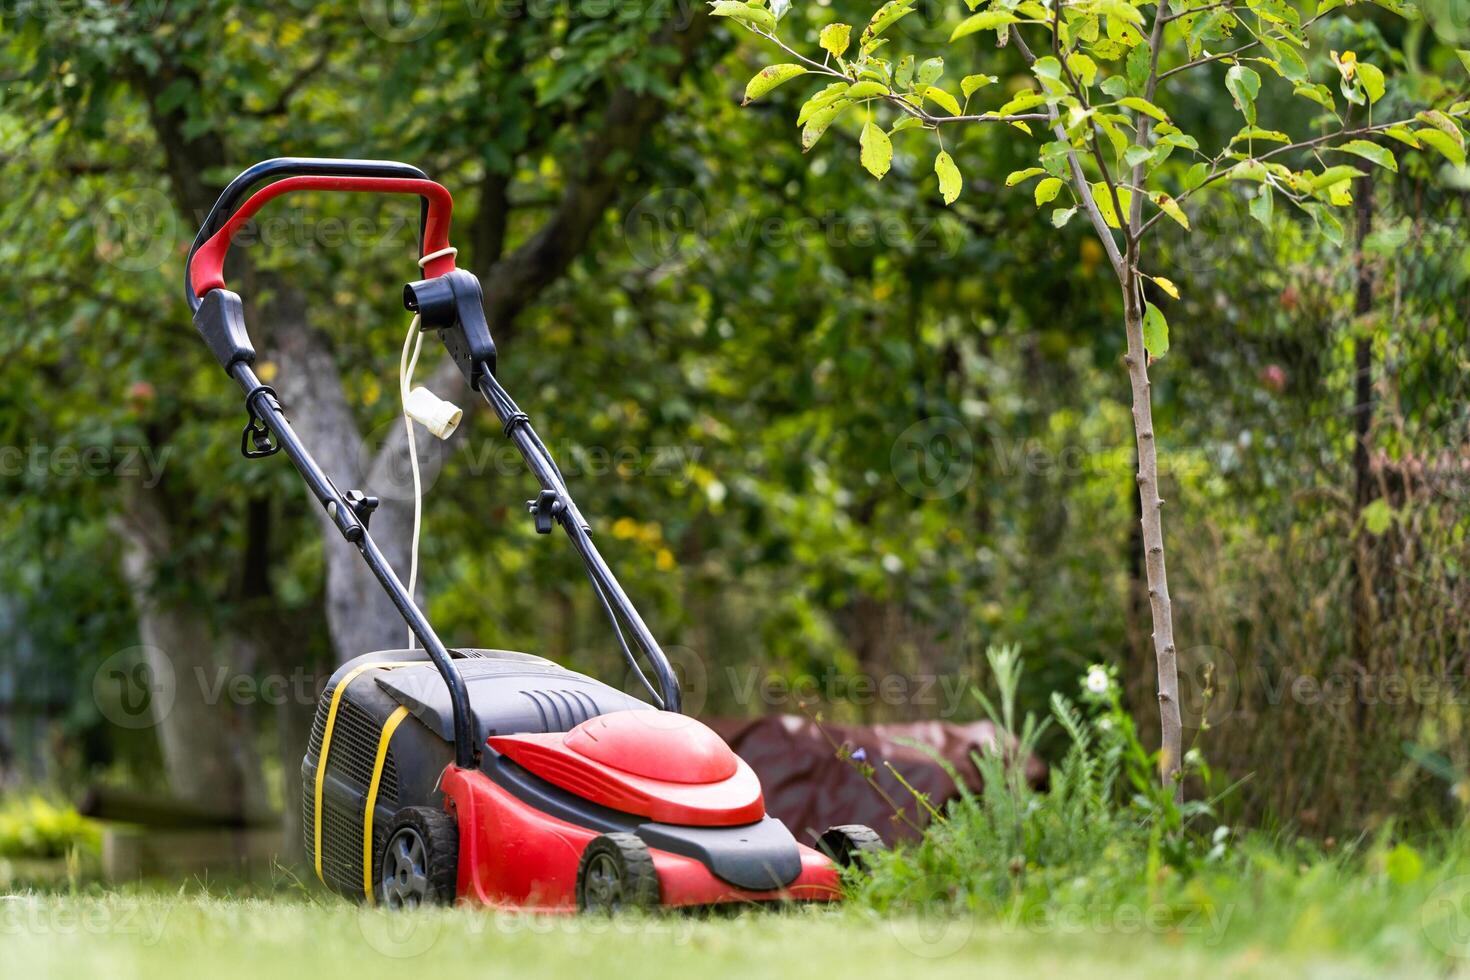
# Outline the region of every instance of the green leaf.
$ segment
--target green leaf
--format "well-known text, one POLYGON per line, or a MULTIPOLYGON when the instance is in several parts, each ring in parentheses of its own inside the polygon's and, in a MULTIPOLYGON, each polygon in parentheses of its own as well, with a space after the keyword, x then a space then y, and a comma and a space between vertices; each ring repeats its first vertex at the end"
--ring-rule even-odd
POLYGON ((914 60, 912 55, 904 55, 896 65, 894 76, 895 85, 900 89, 906 89, 911 86, 913 78, 914 60))
POLYGON ((1098 66, 1092 58, 1081 52, 1073 52, 1067 56, 1066 61, 1068 67, 1083 87, 1089 87, 1093 85, 1098 72, 1098 66))
POLYGON ((931 85, 924 90, 924 98, 933 102, 943 108, 953 116, 958 116, 962 114, 962 110, 957 100, 948 92, 937 86, 931 85))
POLYGON ((934 169, 939 182, 942 199, 947 206, 959 197, 963 183, 961 174, 950 155, 945 151, 941 150, 934 160, 934 169))
POLYGON ((1387 501, 1381 497, 1374 500, 1362 509, 1360 513, 1365 527, 1372 534, 1376 536, 1381 535, 1389 529, 1393 516, 1393 512, 1387 501))
POLYGON ((1322 84, 1298 84, 1293 90, 1295 94, 1315 102, 1331 111, 1335 111, 1335 101, 1329 88, 1322 84))
POLYGON ((1032 167, 1010 173, 1005 180, 1005 186, 1012 187, 1032 177, 1046 172, 1042 167, 1032 167))
POLYGON ((1060 192, 1064 182, 1060 179, 1053 177, 1047 177, 1037 183, 1034 189, 1034 197, 1037 208, 1054 200, 1060 192))
POLYGON ((1119 100, 1120 105, 1148 115, 1158 121, 1167 121, 1168 117, 1163 110, 1147 100, 1137 96, 1128 96, 1119 100))
POLYGON ((1182 181, 1185 190, 1193 190, 1202 185, 1209 174, 1209 166, 1203 162, 1198 162, 1189 168, 1182 181))
POLYGON ((983 87, 997 81, 997 76, 982 74, 972 74, 964 77, 961 81, 961 91, 966 99, 972 96, 974 92, 983 87))
POLYGON ((752 6, 738 0, 718 0, 712 6, 711 15, 729 17, 767 34, 773 33, 776 28, 776 19, 772 13, 762 7, 752 6))
POLYGON ((1279 131, 1269 130, 1254 126, 1247 126, 1241 130, 1231 139, 1231 143, 1247 140, 1261 140, 1285 143, 1291 143, 1290 137, 1285 133, 1279 131))
POLYGON ((1387 147, 1362 139, 1356 139, 1340 145, 1328 147, 1329 150, 1354 154, 1389 170, 1394 172, 1398 171, 1397 162, 1392 152, 1387 147))
POLYGON ((1124 162, 1129 167, 1135 167, 1147 161, 1153 157, 1155 151, 1143 146, 1133 145, 1126 150, 1124 156, 1124 162))
POLYGON ((1265 228, 1269 230, 1271 221, 1273 206, 1273 199, 1271 186, 1262 184, 1258 193, 1251 201, 1249 205, 1249 214, 1265 228))
MULTIPOLYGON (((1115 229, 1121 229, 1118 211, 1114 204, 1112 192, 1105 182, 1100 181, 1090 185, 1094 201, 1106 224, 1115 229)), ((1131 192, 1127 188, 1117 187, 1118 204, 1125 213, 1128 209, 1131 199, 1131 192)))
POLYGON ((860 138, 860 159, 862 164, 872 175, 881 180, 890 169, 892 157, 892 145, 887 133, 870 121, 864 125, 860 138))
POLYGON ((1248 123, 1254 125, 1256 121, 1255 99, 1259 92, 1261 82, 1259 74, 1244 65, 1236 64, 1226 72, 1226 87, 1233 97, 1235 105, 1244 115, 1248 123))
POLYGON ((1457 167, 1464 167, 1466 163, 1466 154, 1463 145, 1457 142, 1445 133, 1439 130, 1426 128, 1414 132, 1415 137, 1422 142, 1436 149, 1457 167))
POLYGON ((840 58, 850 45, 851 35, 851 26, 844 23, 834 23, 823 27, 819 35, 819 43, 821 47, 835 57, 840 58))
POLYGON ((1187 230, 1191 229, 1190 224, 1187 216, 1180 205, 1174 198, 1167 194, 1159 192, 1152 192, 1150 197, 1154 204, 1162 211, 1177 223, 1187 230))
POLYGON ((885 95, 889 92, 889 88, 880 82, 869 80, 854 83, 846 92, 846 96, 854 101, 885 95))
POLYGON ((968 17, 955 28, 950 38, 951 42, 982 30, 993 29, 1006 25, 1019 22, 1020 18, 1009 12, 990 10, 968 17))
POLYGON ((868 46, 870 42, 878 37, 900 19, 913 11, 912 7, 908 6, 908 0, 890 0, 881 7, 875 13, 862 33, 861 42, 864 47, 868 46))
POLYGON ((1066 225, 1078 209, 1074 208, 1057 209, 1052 212, 1051 218, 1051 222, 1055 228, 1060 228, 1066 225))
POLYGON ((1021 113, 1045 103, 1047 99, 1045 94, 1034 91, 1027 91, 1016 96, 995 111, 995 115, 1004 116, 1021 113))
POLYGON ((1357 65, 1357 74, 1362 83, 1364 91, 1370 103, 1375 103, 1381 99, 1385 91, 1385 82, 1384 73, 1374 65, 1360 61, 1357 65))
POLYGON ((850 86, 845 82, 836 82, 827 86, 821 91, 810 98, 802 106, 797 119, 797 126, 804 125, 814 113, 834 103, 843 96, 850 86))
POLYGON ((807 69, 798 64, 778 64, 764 68, 749 80, 745 90, 743 104, 749 104, 790 79, 806 73, 807 69))
POLYGON ((1384 134, 1415 149, 1421 148, 1420 142, 1406 124, 1398 124, 1383 130, 1384 134))
POLYGON ((915 73, 915 81, 918 86, 925 86, 933 84, 942 76, 944 68, 944 60, 940 57, 932 57, 920 63, 915 73))
POLYGON ((1467 72, 1470 72, 1470 50, 1460 49, 1455 49, 1456 55, 1467 72))
POLYGON ((844 99, 814 112, 807 121, 802 131, 801 138, 802 147, 804 152, 809 151, 822 136, 834 120, 854 103, 844 99))
POLYGON ((1169 331, 1167 321, 1163 313, 1153 303, 1147 303, 1143 321, 1143 340, 1146 352, 1153 358, 1159 358, 1165 355, 1169 349, 1169 331))
POLYGON ((924 124, 920 118, 906 115, 897 121, 889 130, 890 136, 897 133, 913 128, 922 127, 924 124))
POLYGON ((1364 172, 1355 167, 1348 165, 1336 165, 1327 168, 1312 178, 1309 184, 1310 189, 1314 192, 1354 178, 1364 176, 1364 172))

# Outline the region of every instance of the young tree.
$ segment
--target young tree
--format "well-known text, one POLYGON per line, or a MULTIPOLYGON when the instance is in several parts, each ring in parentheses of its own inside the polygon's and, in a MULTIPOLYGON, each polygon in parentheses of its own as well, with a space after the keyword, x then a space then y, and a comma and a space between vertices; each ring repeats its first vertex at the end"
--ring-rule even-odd
MULTIPOLYGON (((1148 367, 1170 347, 1167 317, 1144 293, 1149 282, 1161 297, 1179 298, 1176 285, 1151 264, 1150 237, 1162 217, 1191 228, 1185 204, 1207 190, 1238 181, 1252 190, 1251 214, 1266 225, 1277 197, 1300 209, 1334 243, 1344 237, 1335 209, 1351 205, 1358 161, 1395 171, 1398 163, 1386 139, 1414 149, 1433 149, 1459 167, 1465 166, 1465 121, 1470 105, 1449 95, 1447 82, 1415 91, 1431 105, 1386 122, 1373 118, 1389 82, 1383 69, 1346 51, 1324 62, 1345 104, 1308 70, 1309 28, 1349 0, 1322 0, 1308 16, 1285 0, 967 0, 972 13, 955 26, 949 43, 974 44, 973 35, 994 35, 997 47, 1012 46, 1029 67, 1032 81, 995 107, 973 112, 970 107, 997 76, 971 73, 960 80, 957 94, 941 85, 944 57, 889 56, 887 31, 914 10, 913 0, 889 0, 859 32, 846 23, 828 23, 818 34, 819 51, 804 54, 782 37, 783 0, 713 0, 712 10, 778 47, 793 60, 764 68, 749 81, 744 97, 749 103, 795 77, 811 76, 828 82, 800 108, 801 143, 808 150, 848 111, 865 113, 859 140, 861 165, 879 180, 891 169, 894 134, 910 129, 931 132, 938 146, 933 168, 946 205, 961 195, 963 175, 945 145, 945 134, 967 126, 1007 126, 1035 139, 1036 165, 1009 174, 1007 187, 1033 180, 1037 208, 1054 204, 1049 220, 1059 229, 1081 211, 1100 240, 1121 292, 1138 466, 1143 543, 1161 716, 1160 774, 1177 785, 1182 755, 1176 650, 1165 562, 1158 466, 1148 367), (1177 126, 1168 110, 1176 82, 1193 73, 1218 78, 1245 125, 1221 144, 1203 150, 1200 139, 1177 126), (1298 138, 1258 118, 1264 77, 1317 106, 1316 135, 1298 138)), ((1398 14, 1414 16, 1400 0, 1375 0, 1398 14)), ((1460 61, 1470 68, 1470 52, 1458 51, 1460 61)))

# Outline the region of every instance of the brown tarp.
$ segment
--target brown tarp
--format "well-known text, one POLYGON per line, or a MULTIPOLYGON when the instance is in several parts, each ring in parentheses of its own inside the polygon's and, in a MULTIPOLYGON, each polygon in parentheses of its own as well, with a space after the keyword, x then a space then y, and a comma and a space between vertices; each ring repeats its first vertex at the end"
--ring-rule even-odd
MULTIPOLYGON (((787 824, 799 839, 809 841, 827 827, 842 824, 868 824, 889 842, 914 836, 927 822, 927 813, 884 763, 890 763, 914 789, 925 794, 939 811, 958 794, 953 778, 927 753, 900 740, 918 743, 934 749, 957 770, 971 789, 979 790, 982 778, 969 756, 995 743, 995 727, 987 721, 959 724, 933 721, 866 725, 818 724, 802 716, 775 715, 756 719, 715 719, 709 723, 756 772, 763 787, 767 811, 787 824), (865 757, 882 792, 872 787, 850 760, 841 758, 833 743, 865 757)), ((1027 776, 1034 785, 1045 779, 1044 764, 1033 758, 1027 762, 1027 776)))

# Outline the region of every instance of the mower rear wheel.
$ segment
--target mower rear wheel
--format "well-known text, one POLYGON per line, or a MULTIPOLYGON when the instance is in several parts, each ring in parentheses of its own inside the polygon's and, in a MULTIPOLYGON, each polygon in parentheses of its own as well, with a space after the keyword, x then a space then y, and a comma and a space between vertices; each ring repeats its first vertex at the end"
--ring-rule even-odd
POLYGON ((584 851, 579 865, 576 888, 579 911, 611 915, 631 910, 650 910, 659 906, 660 894, 658 877, 648 846, 636 835, 625 833, 608 833, 593 839, 584 851))
POLYGON ((387 843, 380 858, 377 897, 379 904, 391 909, 415 908, 421 905, 451 905, 455 899, 458 865, 458 829, 455 819, 445 812, 427 807, 410 806, 397 811, 390 825, 387 843))
POLYGON ((864 825, 839 825, 830 828, 822 834, 817 843, 817 849, 830 858, 841 868, 851 868, 860 865, 864 855, 883 850, 883 842, 875 831, 864 825))

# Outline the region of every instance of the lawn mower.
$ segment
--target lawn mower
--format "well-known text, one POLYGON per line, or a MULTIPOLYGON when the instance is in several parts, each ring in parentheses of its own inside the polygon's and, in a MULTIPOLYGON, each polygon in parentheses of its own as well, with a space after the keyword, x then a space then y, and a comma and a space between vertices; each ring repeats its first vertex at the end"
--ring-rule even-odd
POLYGON ((388 161, 279 158, 249 167, 224 188, 189 251, 184 283, 195 326, 222 367, 246 394, 242 454, 255 459, 284 451, 343 538, 356 548, 408 626, 408 648, 365 653, 334 671, 320 699, 303 764, 303 827, 307 853, 321 882, 344 895, 395 908, 461 900, 501 908, 614 913, 623 909, 839 899, 841 871, 881 844, 874 831, 857 825, 828 828, 809 847, 766 811, 756 774, 709 727, 681 713, 680 683, 666 656, 599 552, 551 454, 497 378, 497 355, 475 276, 457 267, 448 236, 453 199, 416 167, 388 161), (236 233, 268 202, 290 191, 344 191, 420 197, 419 265, 424 277, 404 286, 404 305, 417 316, 409 337, 437 334, 470 388, 484 396, 541 487, 527 506, 540 534, 561 526, 581 560, 633 676, 649 694, 648 701, 534 655, 503 650, 446 648, 404 584, 373 540, 368 524, 379 499, 364 491, 341 492, 298 437, 276 392, 257 375, 241 297, 224 285, 223 264, 236 233), (629 633, 654 677, 650 682, 628 642, 629 633))

